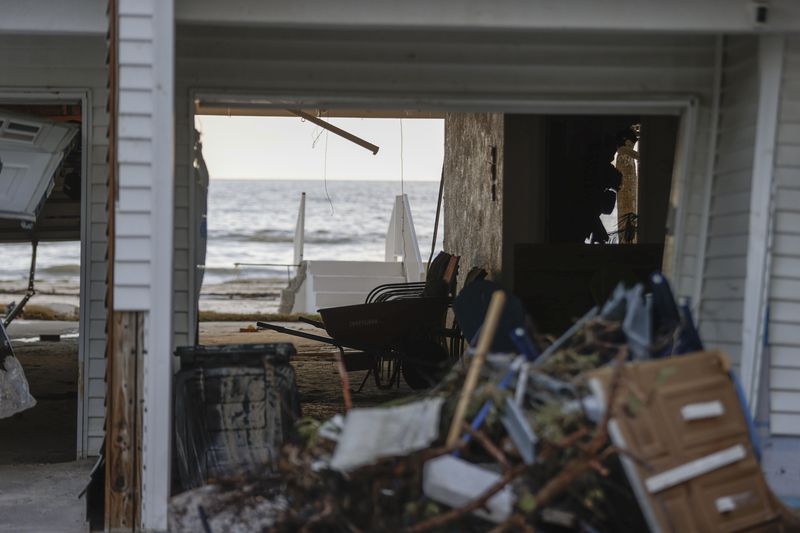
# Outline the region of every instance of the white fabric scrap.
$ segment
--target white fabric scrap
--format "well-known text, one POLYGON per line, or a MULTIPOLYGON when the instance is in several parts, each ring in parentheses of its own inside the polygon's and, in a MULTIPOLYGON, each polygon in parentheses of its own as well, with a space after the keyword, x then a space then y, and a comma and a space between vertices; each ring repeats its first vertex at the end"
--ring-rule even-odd
MULTIPOLYGON (((423 468, 423 492, 430 499, 454 508, 461 507, 468 504, 482 495, 501 479, 502 475, 449 455, 445 455, 426 462, 423 468)), ((490 498, 484 507, 473 512, 476 515, 496 523, 502 522, 508 518, 513 510, 514 496, 510 486, 506 485, 503 489, 490 498)))
POLYGON ((403 456, 428 447, 438 437, 440 413, 444 398, 434 397, 400 406, 384 408, 362 408, 352 409, 347 413, 331 463, 331 468, 343 472, 348 472, 365 465, 371 464, 382 457, 403 456))

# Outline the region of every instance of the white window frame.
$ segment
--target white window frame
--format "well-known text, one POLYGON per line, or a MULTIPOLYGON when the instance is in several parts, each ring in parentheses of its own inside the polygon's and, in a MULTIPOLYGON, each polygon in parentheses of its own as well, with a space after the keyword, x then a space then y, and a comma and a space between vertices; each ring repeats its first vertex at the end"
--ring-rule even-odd
POLYGON ((91 251, 87 240, 91 235, 88 209, 91 180, 89 175, 92 150, 90 134, 92 127, 92 90, 87 88, 53 88, 49 90, 32 89, 7 89, 0 87, 0 107, 4 105, 34 105, 73 104, 80 101, 82 122, 81 133, 82 160, 81 165, 81 203, 80 246, 79 331, 79 345, 78 362, 79 368, 77 410, 76 459, 88 457, 88 401, 89 352, 90 292, 89 267, 91 259, 91 251))

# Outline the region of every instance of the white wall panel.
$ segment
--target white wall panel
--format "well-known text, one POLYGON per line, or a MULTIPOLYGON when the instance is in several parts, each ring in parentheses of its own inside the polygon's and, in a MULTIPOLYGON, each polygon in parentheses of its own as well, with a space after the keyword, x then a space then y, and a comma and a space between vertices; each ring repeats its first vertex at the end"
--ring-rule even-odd
MULTIPOLYGON (((80 356, 83 366, 81 372, 84 389, 79 416, 82 433, 78 438, 78 450, 81 455, 96 455, 103 436, 105 389, 104 375, 92 370, 105 365, 105 312, 107 229, 106 205, 107 197, 106 132, 108 121, 106 110, 107 95, 106 42, 104 36, 0 35, 0 92, 11 92, 26 89, 47 91, 72 89, 90 91, 88 104, 90 123, 82 125, 90 131, 88 169, 84 180, 86 204, 82 206, 82 223, 86 229, 83 243, 82 256, 86 285, 81 287, 80 305, 83 309, 80 331, 80 356)), ((105 8, 101 1, 80 1, 75 7, 74 15, 97 7, 91 18, 81 22, 85 32, 102 20, 103 28, 101 33, 105 33, 105 8)), ((65 32, 71 31, 69 17, 60 21, 65 32)), ((0 22, 15 18, 5 11, 0 17, 0 22)), ((57 10, 47 16, 55 17, 57 10)))
POLYGON ((716 153, 713 176, 706 258, 703 268, 703 289, 698 319, 704 343, 709 347, 723 348, 728 351, 735 364, 739 364, 746 271, 749 217, 758 97, 757 42, 751 35, 724 38, 722 74, 716 153))
POLYGON ((800 436, 800 401, 796 401, 800 396, 800 156, 800 94, 800 36, 787 37, 786 43, 782 89, 780 105, 775 168, 774 215, 770 291, 769 295, 770 319, 768 335, 770 347, 769 388, 771 423, 770 429, 773 434, 800 436))

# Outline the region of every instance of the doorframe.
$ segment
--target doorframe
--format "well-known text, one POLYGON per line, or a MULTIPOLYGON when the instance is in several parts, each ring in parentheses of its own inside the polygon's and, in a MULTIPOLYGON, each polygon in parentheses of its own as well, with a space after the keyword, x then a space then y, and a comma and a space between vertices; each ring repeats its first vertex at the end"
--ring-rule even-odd
POLYGON ((92 117, 92 90, 87 88, 53 88, 49 89, 27 88, 8 88, 0 87, 0 105, 41 104, 46 105, 81 102, 81 110, 81 209, 80 238, 79 312, 79 333, 77 401, 76 459, 88 457, 88 401, 87 387, 89 372, 89 351, 90 291, 89 266, 91 259, 91 252, 88 240, 91 234, 88 209, 91 180, 89 175, 92 147, 91 143, 92 117))
MULTIPOLYGON (((406 96, 326 96, 318 94, 309 94, 290 96, 286 92, 248 91, 190 88, 189 95, 188 139, 190 154, 195 142, 195 103, 201 101, 218 105, 243 103, 277 109, 296 108, 341 109, 407 109, 448 112, 498 112, 514 114, 567 115, 667 115, 680 117, 674 160, 667 225, 668 233, 664 246, 663 272, 677 284, 681 276, 698 274, 695 268, 688 268, 683 273, 680 259, 686 247, 685 229, 688 211, 699 116, 698 111, 700 99, 697 95, 691 94, 663 97, 644 97, 640 94, 622 94, 615 98, 596 98, 545 95, 526 99, 514 98, 482 97, 433 96, 410 98, 406 96)), ((189 242, 189 310, 190 332, 196 319, 195 309, 198 303, 194 296, 195 254, 196 241, 190 231, 189 242)), ((196 215, 194 179, 189 179, 189 219, 193 222, 196 215)), ((699 300, 693 304, 699 306, 699 300)))

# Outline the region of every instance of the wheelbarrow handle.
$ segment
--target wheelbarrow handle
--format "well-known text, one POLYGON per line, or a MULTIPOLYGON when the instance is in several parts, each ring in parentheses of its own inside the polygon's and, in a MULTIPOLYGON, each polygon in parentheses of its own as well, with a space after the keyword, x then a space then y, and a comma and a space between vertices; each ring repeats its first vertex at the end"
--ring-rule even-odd
POLYGON ((297 321, 302 322, 308 324, 321 329, 325 329, 324 323, 320 321, 314 320, 301 316, 299 316, 297 321))
POLYGON ((334 339, 304 332, 260 321, 255 324, 260 329, 268 329, 290 335, 320 342, 334 346, 338 348, 342 348, 341 344, 336 342, 334 339))

